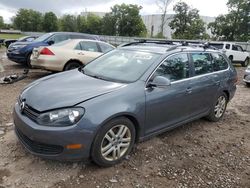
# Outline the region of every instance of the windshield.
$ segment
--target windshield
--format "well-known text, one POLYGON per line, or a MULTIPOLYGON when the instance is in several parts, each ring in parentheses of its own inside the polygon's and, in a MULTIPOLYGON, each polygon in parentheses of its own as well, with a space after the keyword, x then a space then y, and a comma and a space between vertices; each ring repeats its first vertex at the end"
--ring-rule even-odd
POLYGON ((136 51, 121 49, 117 50, 114 50, 96 59, 90 63, 85 66, 83 70, 85 74, 98 78, 111 81, 120 82, 124 82, 126 83, 133 82, 139 79, 152 64, 154 61, 160 57, 160 54, 145 52, 136 51))
POLYGON ((52 36, 52 33, 47 33, 39 37, 34 40, 36 42, 40 42, 45 40, 51 36, 52 36))

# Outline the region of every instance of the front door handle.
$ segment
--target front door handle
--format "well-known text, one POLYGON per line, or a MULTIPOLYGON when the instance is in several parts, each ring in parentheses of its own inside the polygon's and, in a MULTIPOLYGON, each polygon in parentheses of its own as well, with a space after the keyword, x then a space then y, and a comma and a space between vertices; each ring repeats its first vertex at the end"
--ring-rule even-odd
POLYGON ((192 94, 192 88, 190 87, 186 89, 186 93, 190 94, 191 92, 192 94))
POLYGON ((79 52, 78 55, 84 55, 84 53, 83 52, 79 52))

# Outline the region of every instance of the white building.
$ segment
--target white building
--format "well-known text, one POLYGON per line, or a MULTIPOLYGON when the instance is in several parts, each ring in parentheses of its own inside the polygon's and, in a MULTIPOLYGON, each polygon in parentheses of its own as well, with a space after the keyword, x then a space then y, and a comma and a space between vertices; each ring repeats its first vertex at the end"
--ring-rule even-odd
MULTIPOLYGON (((155 36, 160 32, 161 18, 161 14, 154 14, 152 15, 145 15, 141 16, 144 23, 147 29, 148 33, 150 37, 155 36)), ((173 32, 173 31, 169 26, 169 24, 173 19, 174 14, 170 14, 166 15, 166 20, 167 20, 165 25, 163 35, 169 39, 173 38, 171 36, 173 32)), ((214 17, 202 16, 201 17, 202 19, 206 24, 207 27, 208 23, 212 22, 216 19, 214 17)), ((207 29, 207 33, 210 35, 211 35, 211 31, 207 29)))

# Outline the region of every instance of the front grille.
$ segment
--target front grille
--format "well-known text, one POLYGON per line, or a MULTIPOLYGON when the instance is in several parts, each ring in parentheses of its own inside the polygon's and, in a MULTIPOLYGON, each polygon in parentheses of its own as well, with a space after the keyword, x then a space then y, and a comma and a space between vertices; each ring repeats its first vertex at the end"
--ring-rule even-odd
POLYGON ((63 148, 62 146, 54 145, 45 144, 38 142, 34 141, 30 139, 19 130, 20 129, 15 128, 16 133, 20 140, 27 148, 28 149, 33 152, 39 154, 50 155, 54 155, 59 154, 63 152, 63 148))
MULTIPOLYGON (((34 121, 36 121, 39 115, 39 112, 26 104, 25 105, 22 111, 22 114, 26 115, 27 117, 34 121)), ((20 107, 22 102, 20 97, 19 96, 18 103, 20 107)))
POLYGON ((36 120, 39 115, 39 113, 38 113, 33 109, 27 105, 26 106, 25 104, 24 109, 22 113, 24 114, 28 117, 33 120, 36 120))

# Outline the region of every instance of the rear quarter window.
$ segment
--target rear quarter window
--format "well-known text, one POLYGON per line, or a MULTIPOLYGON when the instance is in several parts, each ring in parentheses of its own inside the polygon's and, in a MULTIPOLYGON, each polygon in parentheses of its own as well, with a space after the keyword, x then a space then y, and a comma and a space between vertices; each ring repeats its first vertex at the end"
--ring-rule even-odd
POLYGON ((229 65, 228 64, 227 60, 223 57, 224 56, 218 53, 212 53, 211 56, 212 54, 213 62, 213 67, 214 71, 218 71, 227 69, 229 65))

